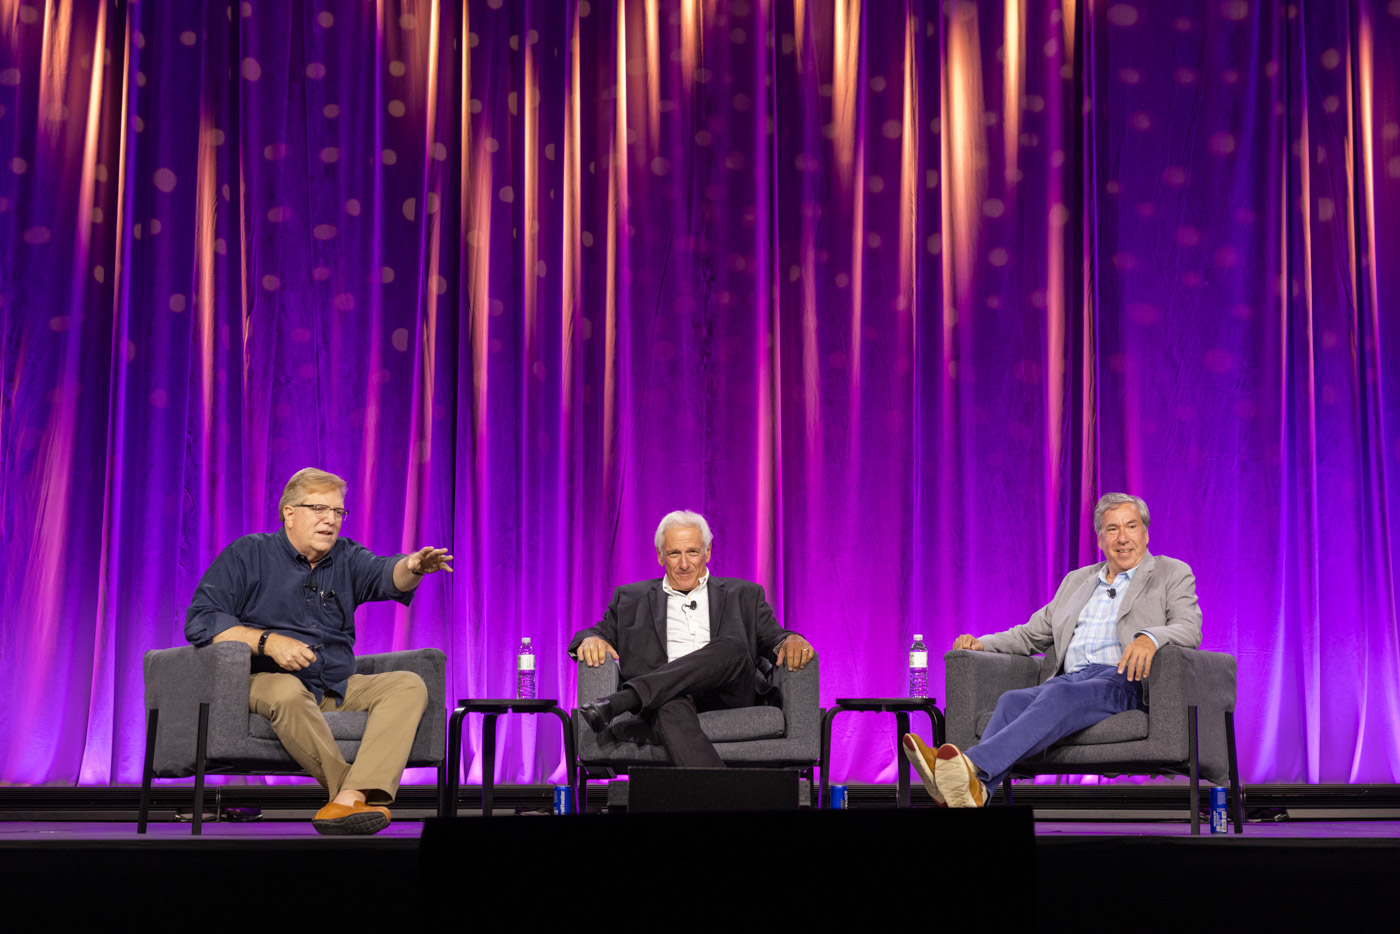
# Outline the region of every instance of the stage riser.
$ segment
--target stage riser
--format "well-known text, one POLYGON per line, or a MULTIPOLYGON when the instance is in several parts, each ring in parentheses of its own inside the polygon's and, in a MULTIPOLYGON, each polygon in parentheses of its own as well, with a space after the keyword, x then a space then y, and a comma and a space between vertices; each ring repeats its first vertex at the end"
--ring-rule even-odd
MULTIPOLYGON (((1183 783, 1136 785, 1016 785, 1015 803, 1033 808, 1041 819, 1145 819, 1151 811, 1156 819, 1185 818, 1188 787, 1183 783)), ((1246 810, 1255 818, 1289 813, 1307 819, 1384 819, 1400 815, 1400 785, 1260 785, 1246 786, 1246 810)), ((0 787, 0 820, 135 820, 140 788, 130 786, 64 788, 48 787, 0 787)), ((209 786, 206 791, 206 811, 216 806, 261 809, 267 814, 295 819, 324 805, 323 793, 313 785, 276 786, 236 784, 209 786)), ((550 785, 497 785, 492 806, 498 811, 549 810, 554 792, 550 785)), ((188 813, 193 807, 193 788, 188 785, 170 785, 153 788, 152 820, 168 820, 176 810, 188 813)), ((394 811, 415 819, 436 812, 437 792, 433 786, 403 786, 394 811)), ((848 786, 849 807, 861 810, 894 808, 894 785, 853 784, 848 786)), ((462 786, 459 795, 459 810, 470 811, 481 809, 480 786, 462 786)), ((593 783, 589 803, 596 812, 608 798, 603 783, 593 783)), ((927 794, 916 781, 910 795, 915 808, 932 806, 927 794)))

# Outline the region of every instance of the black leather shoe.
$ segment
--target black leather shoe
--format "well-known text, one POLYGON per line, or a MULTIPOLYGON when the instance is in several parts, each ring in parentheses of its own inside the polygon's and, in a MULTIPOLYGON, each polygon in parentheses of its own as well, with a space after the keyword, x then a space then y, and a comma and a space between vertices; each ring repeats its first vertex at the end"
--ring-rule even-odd
POLYGON ((591 703, 582 705, 579 709, 580 713, 594 732, 599 733, 606 729, 615 714, 611 702, 606 699, 598 699, 591 703))

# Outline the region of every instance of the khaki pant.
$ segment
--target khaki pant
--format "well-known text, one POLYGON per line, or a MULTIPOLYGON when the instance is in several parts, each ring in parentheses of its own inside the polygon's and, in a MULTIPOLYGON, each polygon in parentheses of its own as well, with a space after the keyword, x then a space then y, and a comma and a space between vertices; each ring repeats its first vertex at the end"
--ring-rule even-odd
POLYGON ((276 734, 291 756, 328 791, 331 800, 344 789, 362 791, 370 805, 381 805, 393 802, 423 712, 427 704, 427 689, 419 674, 400 670, 373 675, 351 675, 346 696, 338 708, 333 697, 327 695, 320 704, 296 676, 286 673, 263 672, 250 675, 250 710, 269 718, 276 734), (369 711, 368 722, 354 763, 346 763, 321 712, 337 711, 369 711))

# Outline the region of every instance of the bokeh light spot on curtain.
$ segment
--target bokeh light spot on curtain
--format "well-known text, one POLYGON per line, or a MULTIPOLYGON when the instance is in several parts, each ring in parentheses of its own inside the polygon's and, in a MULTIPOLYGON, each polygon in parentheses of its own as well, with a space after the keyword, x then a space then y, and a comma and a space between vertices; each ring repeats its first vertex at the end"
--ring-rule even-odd
MULTIPOLYGON (((0 698, 0 783, 136 782, 141 764, 143 651, 182 642, 183 609, 203 568, 234 536, 270 528, 282 482, 311 463, 349 478, 354 538, 380 551, 447 544, 458 573, 425 586, 411 608, 364 607, 359 651, 433 645, 448 651, 451 697, 508 694, 520 637, 534 638, 541 694, 573 698, 570 633, 597 620, 614 585, 658 574, 650 532, 669 508, 699 508, 715 528, 714 571, 761 581, 781 618, 823 653, 823 697, 900 694, 913 632, 935 645, 1024 621, 1069 569, 1096 558, 1088 511, 1100 491, 1129 488, 1153 505, 1153 547, 1196 568, 1208 647, 1240 659, 1240 745, 1246 781, 1395 781, 1400 775, 1400 676, 1393 547, 1400 455, 1396 242, 1400 236, 1400 4, 1376 0, 1331 3, 765 0, 744 3, 553 0, 288 4, 40 4, 0 0, 0 698)), ((503 722, 498 781, 560 781, 556 732, 522 718, 503 722)), ((840 720, 831 774, 838 780, 892 780, 888 723, 840 720)), ((467 737, 469 781, 480 780, 479 725, 467 737)))

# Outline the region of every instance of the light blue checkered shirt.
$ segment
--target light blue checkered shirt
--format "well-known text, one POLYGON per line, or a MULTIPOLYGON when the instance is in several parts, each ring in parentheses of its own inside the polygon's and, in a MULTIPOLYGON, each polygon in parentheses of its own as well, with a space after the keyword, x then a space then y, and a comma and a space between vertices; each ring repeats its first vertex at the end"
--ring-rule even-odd
POLYGON ((1106 578, 1107 563, 1099 572, 1094 592, 1079 616, 1065 659, 1064 673, 1072 673, 1092 664, 1116 665, 1122 657, 1124 646, 1119 642, 1116 627, 1120 606, 1137 567, 1119 573, 1111 584, 1106 578))

